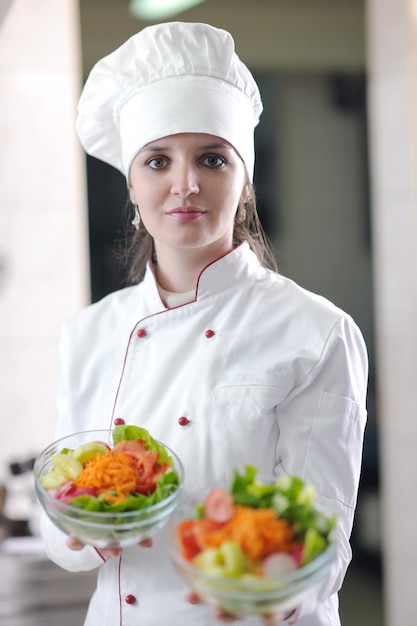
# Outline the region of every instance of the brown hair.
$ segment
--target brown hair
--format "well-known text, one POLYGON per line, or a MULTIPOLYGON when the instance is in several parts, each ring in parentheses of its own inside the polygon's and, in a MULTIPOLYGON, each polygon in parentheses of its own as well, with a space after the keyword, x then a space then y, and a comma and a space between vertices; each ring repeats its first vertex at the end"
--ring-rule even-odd
MULTIPOLYGON (((274 254, 260 221, 256 206, 256 198, 253 185, 248 185, 248 200, 238 207, 235 217, 235 221, 233 237, 233 245, 236 246, 246 241, 259 260, 262 265, 277 272, 277 266, 274 254)), ((133 206, 129 198, 126 205, 126 235, 119 248, 117 256, 126 275, 126 284, 131 285, 141 281, 145 273, 147 262, 154 254, 154 248, 153 239, 141 221, 138 231, 130 225, 131 216, 133 216, 133 206)))

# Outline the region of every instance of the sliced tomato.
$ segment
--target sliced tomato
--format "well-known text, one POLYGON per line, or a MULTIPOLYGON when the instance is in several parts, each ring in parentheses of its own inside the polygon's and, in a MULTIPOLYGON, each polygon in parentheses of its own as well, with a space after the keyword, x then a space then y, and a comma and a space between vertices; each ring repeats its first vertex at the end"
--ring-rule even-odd
POLYGON ((203 518, 198 520, 188 519, 183 521, 178 525, 177 534, 184 558, 191 560, 199 553, 210 545, 207 539, 211 534, 221 529, 224 525, 223 523, 207 518, 203 518))
POLYGON ((233 517, 234 511, 234 500, 231 494, 220 488, 212 488, 204 501, 204 512, 206 517, 217 522, 225 523, 233 517))
POLYGON ((196 539, 195 528, 198 523, 196 520, 187 519, 189 520, 181 521, 177 528, 177 536, 180 546, 182 555, 186 560, 191 560, 201 552, 201 548, 196 539))
POLYGON ((148 451, 146 447, 146 442, 140 438, 136 440, 123 440, 117 443, 114 448, 115 451, 124 453, 125 454, 134 457, 134 458, 140 456, 140 453, 148 451))
POLYGON ((155 478, 158 471, 158 453, 155 451, 148 451, 146 450, 135 458, 139 472, 142 478, 148 480, 152 479, 155 483, 155 478))

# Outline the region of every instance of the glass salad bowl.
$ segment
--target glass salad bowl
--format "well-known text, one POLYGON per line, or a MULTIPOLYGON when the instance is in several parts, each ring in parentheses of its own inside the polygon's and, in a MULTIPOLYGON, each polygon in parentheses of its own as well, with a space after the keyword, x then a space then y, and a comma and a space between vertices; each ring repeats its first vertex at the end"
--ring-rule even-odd
POLYGON ((153 536, 163 528, 179 504, 183 486, 184 472, 180 459, 170 448, 152 438, 147 430, 133 426, 117 426, 112 430, 94 430, 76 433, 56 441, 44 449, 37 458, 34 465, 35 490, 40 504, 49 518, 60 530, 84 543, 100 549, 112 547, 128 547, 153 536))
MULTIPOLYGON (((210 491, 203 502, 194 506, 182 504, 170 523, 170 532, 173 562, 179 572, 201 599, 239 618, 251 615, 286 614, 297 608, 320 584, 328 574, 335 557, 334 535, 336 520, 312 507, 313 491, 304 485, 300 479, 293 477, 263 479, 261 484, 256 478, 256 468, 246 468, 246 475, 240 475, 236 472, 229 491, 215 488, 210 491), (266 550, 269 519, 266 509, 274 509, 276 518, 285 519, 294 533, 295 541, 290 540, 283 551, 272 546, 272 554, 266 550), (261 538, 258 531, 265 525, 265 538, 261 538), (227 511, 231 503, 233 509, 232 518, 227 511), (261 545, 263 540, 265 549, 263 555, 261 545), (246 509, 253 509, 248 517, 246 509), (233 496, 229 500, 224 494, 233 496)), ((279 528, 270 526, 273 532, 280 534, 279 528)))

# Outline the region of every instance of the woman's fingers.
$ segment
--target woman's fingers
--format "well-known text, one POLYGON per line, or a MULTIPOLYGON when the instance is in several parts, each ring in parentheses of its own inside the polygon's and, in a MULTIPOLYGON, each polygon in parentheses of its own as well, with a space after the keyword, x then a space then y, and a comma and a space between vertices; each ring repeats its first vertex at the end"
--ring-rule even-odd
MULTIPOLYGON (((238 618, 229 614, 225 612, 221 609, 217 608, 215 612, 215 618, 223 622, 231 623, 235 623, 238 618)), ((197 592, 193 590, 187 593, 186 599, 189 603, 194 604, 201 604, 205 602, 200 598, 197 592)))
POLYGON ((76 551, 80 551, 84 548, 84 544, 77 539, 76 537, 70 536, 69 536, 66 541, 66 545, 71 549, 76 551))
MULTIPOLYGON (((100 554, 106 559, 110 558, 114 558, 120 556, 122 549, 118 547, 113 547, 100 549, 100 554)), ((66 544, 71 550, 79 551, 83 549, 85 544, 84 544, 75 537, 71 536, 66 539, 66 544)), ((153 546, 153 540, 151 537, 140 542, 138 545, 142 547, 149 548, 153 546)))
POLYGON ((228 613, 219 608, 217 608, 215 614, 215 618, 220 621, 226 623, 235 623, 241 619, 228 613))
MULTIPOLYGON (((278 626, 291 617, 296 612, 294 611, 289 614, 287 613, 280 613, 266 614, 262 616, 262 622, 263 626, 278 626)), ((222 609, 218 608, 215 614, 216 619, 223 622, 230 623, 237 623, 241 618, 238 617, 225 612, 222 609)), ((291 622, 289 623, 295 624, 295 622, 291 622)))
POLYGON ((115 548, 108 548, 100 549, 99 551, 100 553, 105 559, 116 558, 120 556, 122 552, 122 548, 113 547, 115 548))
POLYGON ((265 615, 262 616, 263 626, 278 626, 285 621, 293 618, 295 621, 289 621, 289 624, 296 624, 296 616, 297 611, 294 610, 289 613, 277 613, 265 615))
POLYGON ((148 538, 143 540, 137 544, 142 547, 149 548, 153 546, 153 540, 152 538, 148 538))
POLYGON ((192 604, 198 604, 202 603, 200 596, 193 590, 189 592, 186 597, 187 601, 192 604))
POLYGON ((263 622, 263 626, 277 626, 283 622, 286 618, 286 616, 282 614, 273 614, 269 615, 264 615, 262 618, 263 622))
MULTIPOLYGON (((263 626, 278 626, 284 622, 288 618, 295 616, 296 611, 292 611, 290 614, 286 613, 280 613, 266 614, 262 616, 262 622, 263 626)), ((230 614, 218 607, 215 611, 215 618, 224 623, 237 623, 241 618, 230 614)), ((204 602, 194 590, 187 592, 186 600, 192 604, 200 604, 204 602)), ((289 622, 294 624, 296 622, 289 622)))
MULTIPOLYGON (((66 545, 72 550, 78 551, 82 550, 85 546, 82 542, 75 537, 71 536, 66 539, 66 545)), ((120 556, 121 552, 121 548, 114 547, 116 548, 110 548, 100 549, 100 553, 105 559, 114 558, 120 556)))

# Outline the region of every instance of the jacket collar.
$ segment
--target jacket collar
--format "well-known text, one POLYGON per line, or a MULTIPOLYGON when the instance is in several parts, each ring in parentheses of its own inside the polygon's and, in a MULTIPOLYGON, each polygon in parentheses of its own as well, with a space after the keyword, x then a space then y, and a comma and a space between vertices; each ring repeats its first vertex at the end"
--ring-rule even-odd
MULTIPOLYGON (((200 300, 244 280, 255 272, 260 268, 260 263, 256 256, 250 248, 248 243, 244 242, 230 252, 211 263, 202 270, 197 282, 196 299, 200 300)), ((147 294, 155 304, 161 306, 161 299, 158 290, 155 274, 152 264, 148 262, 147 268, 143 282, 143 286, 147 294)))

